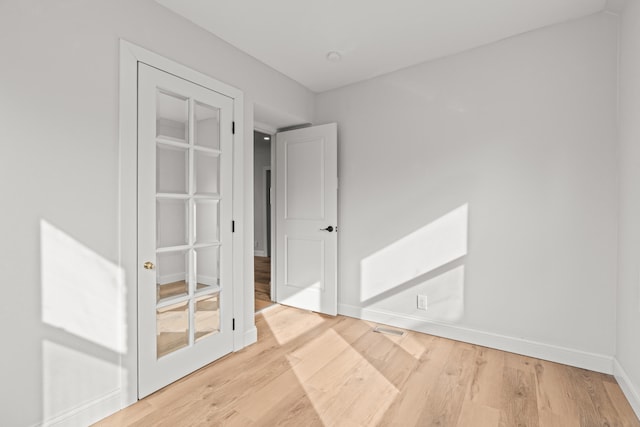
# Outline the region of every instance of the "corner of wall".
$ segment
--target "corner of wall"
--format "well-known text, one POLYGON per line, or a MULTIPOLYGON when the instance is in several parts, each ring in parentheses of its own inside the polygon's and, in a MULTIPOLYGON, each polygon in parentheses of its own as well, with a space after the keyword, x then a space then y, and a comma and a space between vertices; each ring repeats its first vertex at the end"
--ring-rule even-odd
POLYGON ((613 373, 625 396, 629 402, 637 417, 640 419, 640 387, 634 385, 630 378, 618 360, 614 357, 613 365, 614 371, 613 373))

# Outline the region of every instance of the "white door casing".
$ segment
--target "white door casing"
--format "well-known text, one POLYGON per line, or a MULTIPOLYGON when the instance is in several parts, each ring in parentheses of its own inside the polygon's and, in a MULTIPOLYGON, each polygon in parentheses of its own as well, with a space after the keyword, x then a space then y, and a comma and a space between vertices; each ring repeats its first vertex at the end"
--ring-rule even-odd
POLYGON ((276 300, 280 303, 331 315, 337 315, 337 125, 333 123, 283 132, 276 135, 276 181, 275 204, 276 228, 275 233, 276 245, 276 300))
POLYGON ((233 99, 199 85, 143 64, 139 64, 138 107, 138 398, 143 397, 232 351, 233 347, 232 234, 232 143, 233 99))

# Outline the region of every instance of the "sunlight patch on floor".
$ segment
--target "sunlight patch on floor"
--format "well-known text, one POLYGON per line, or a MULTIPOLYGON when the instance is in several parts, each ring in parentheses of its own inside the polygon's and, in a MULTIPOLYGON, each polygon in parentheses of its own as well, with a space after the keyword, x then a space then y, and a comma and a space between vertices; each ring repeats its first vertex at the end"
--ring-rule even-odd
POLYGON ((274 337, 280 345, 284 345, 303 334, 307 331, 319 326, 324 322, 323 317, 319 314, 302 311, 298 312, 289 310, 286 314, 282 311, 265 310, 262 314, 266 323, 273 332, 274 337), (285 325, 294 323, 296 327, 288 327, 285 325))
POLYGON ((325 425, 374 425, 378 423, 399 392, 397 388, 382 375, 360 352, 355 349, 339 334, 330 328, 313 340, 287 356, 299 382, 305 390, 307 396, 325 425))
POLYGON ((424 353, 427 348, 424 343, 424 337, 413 334, 406 334, 402 337, 396 336, 387 336, 385 337, 406 352, 407 354, 412 356, 415 360, 419 360, 424 353))

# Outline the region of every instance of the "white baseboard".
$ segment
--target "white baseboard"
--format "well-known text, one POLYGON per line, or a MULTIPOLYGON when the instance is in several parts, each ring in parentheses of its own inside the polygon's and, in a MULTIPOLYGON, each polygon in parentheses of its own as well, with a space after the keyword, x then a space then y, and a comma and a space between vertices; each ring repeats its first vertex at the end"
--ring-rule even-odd
POLYGON ((640 388, 636 387, 622 366, 615 357, 613 361, 614 371, 614 375, 624 394, 638 418, 640 419, 640 388))
POLYGON ((254 256, 265 257, 267 256, 265 251, 263 250, 255 250, 254 252, 254 256))
POLYGON ((434 335, 442 337, 501 350, 577 367, 608 374, 613 374, 613 358, 609 356, 518 338, 448 324, 429 321, 417 317, 375 309, 363 308, 339 303, 338 312, 343 315, 434 335))
POLYGON ((186 273, 182 272, 180 273, 168 274, 160 276, 159 281, 160 284, 163 285, 170 283, 172 283, 185 280, 185 274, 186 273))
POLYGON ((121 409, 121 390, 117 389, 105 395, 88 402, 77 407, 47 419, 35 426, 47 426, 66 427, 85 426, 90 425, 116 412, 121 409))
POLYGON ((214 286, 218 285, 218 280, 215 276, 198 275, 197 278, 197 282, 200 283, 210 286, 214 286))
POLYGON ((255 325, 253 327, 246 331, 245 330, 244 337, 244 347, 248 346, 257 342, 257 337, 258 339, 257 333, 257 329, 255 325))
MULTIPOLYGON (((163 285, 176 282, 185 280, 185 273, 175 273, 173 274, 169 274, 161 276, 160 275, 159 282, 162 286, 163 285)), ((217 278, 213 276, 198 275, 197 280, 199 283, 203 283, 209 285, 217 285, 217 278)))

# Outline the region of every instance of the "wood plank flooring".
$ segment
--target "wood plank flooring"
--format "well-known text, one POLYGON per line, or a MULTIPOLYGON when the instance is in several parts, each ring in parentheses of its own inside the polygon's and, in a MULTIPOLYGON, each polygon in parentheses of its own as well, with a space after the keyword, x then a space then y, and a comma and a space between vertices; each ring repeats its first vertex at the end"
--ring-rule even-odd
POLYGON ((410 331, 400 337, 372 332, 375 324, 342 316, 332 317, 276 305, 256 315, 259 338, 258 343, 213 363, 100 422, 99 426, 376 426, 506 427, 640 426, 639 422, 612 376, 410 331))
POLYGON ((273 305, 270 293, 271 287, 270 283, 271 273, 270 271, 271 267, 271 259, 268 257, 259 257, 254 257, 255 293, 255 310, 256 312, 273 305))

